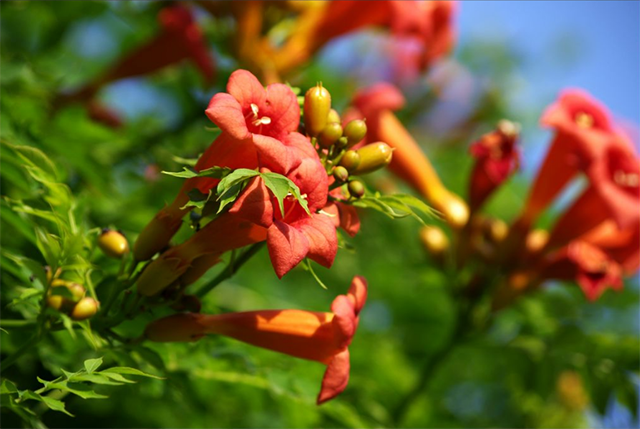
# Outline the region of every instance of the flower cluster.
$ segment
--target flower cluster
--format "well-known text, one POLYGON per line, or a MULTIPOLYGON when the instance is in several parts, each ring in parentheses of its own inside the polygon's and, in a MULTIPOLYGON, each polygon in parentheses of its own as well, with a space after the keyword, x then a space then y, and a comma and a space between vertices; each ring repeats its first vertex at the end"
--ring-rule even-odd
MULTIPOLYGON (((360 229, 358 215, 351 203, 365 195, 364 185, 356 177, 384 167, 391 161, 391 149, 383 142, 352 150, 365 136, 367 129, 363 120, 349 121, 342 130, 340 115, 332 109, 330 93, 319 84, 309 90, 304 98, 304 127, 300 122, 301 110, 297 97, 291 88, 282 84, 272 84, 264 88, 251 72, 239 69, 230 76, 226 93, 214 94, 205 113, 220 130, 220 134, 200 157, 172 203, 161 210, 138 236, 133 249, 135 261, 146 261, 161 253, 145 267, 137 281, 137 290, 141 296, 174 299, 176 290, 183 298, 182 291, 220 261, 225 252, 265 242, 276 274, 280 278, 307 257, 328 269, 333 263, 338 249, 337 228, 341 227, 352 236, 360 229), (206 196, 207 203, 196 213, 201 222, 212 218, 184 242, 173 246, 169 243, 182 224, 183 217, 194 209, 193 195, 206 196)), ((279 313, 257 312, 213 316, 193 315, 176 315, 151 324, 146 334, 149 339, 165 341, 191 339, 207 333, 223 334, 257 345, 301 357, 320 361, 329 365, 319 402, 327 401, 345 388, 348 375, 348 346, 357 324, 357 315, 365 302, 366 282, 357 276, 348 297, 338 297, 332 308, 334 314, 323 315, 287 310, 279 313), (267 322, 254 323, 266 317, 267 322)))

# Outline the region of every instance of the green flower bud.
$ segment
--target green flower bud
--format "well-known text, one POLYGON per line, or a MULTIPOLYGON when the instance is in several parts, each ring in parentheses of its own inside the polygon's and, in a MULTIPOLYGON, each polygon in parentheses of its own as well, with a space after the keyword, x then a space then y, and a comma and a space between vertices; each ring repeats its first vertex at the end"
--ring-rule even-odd
POLYGON ((78 302, 73 308, 71 312, 70 317, 74 320, 79 321, 87 319, 93 317, 97 312, 99 308, 99 303, 94 299, 90 297, 85 297, 78 302))
POLYGON ((355 151, 350 150, 345 153, 341 159, 340 165, 347 169, 349 172, 353 172, 359 165, 361 161, 360 155, 355 151))
POLYGON ((353 180, 349 182, 348 187, 349 192, 352 197, 357 198, 361 198, 365 193, 365 189, 364 184, 360 181, 357 180, 353 180))
POLYGON ((101 234, 98 238, 98 247, 108 256, 114 258, 119 259, 129 252, 129 245, 124 235, 119 232, 106 228, 103 229, 101 234))
POLYGON ((333 172, 333 176, 336 181, 340 183, 346 182, 349 178, 349 174, 346 168, 341 166, 338 166, 334 168, 333 172))
POLYGON ((338 140, 342 136, 343 132, 342 126, 338 123, 329 123, 323 130, 318 137, 318 141, 321 147, 327 149, 334 145, 338 140))
POLYGON ((336 123, 341 124, 342 122, 340 116, 336 110, 335 109, 331 109, 328 115, 327 120, 328 123, 336 123))
POLYGON ((315 137, 325 128, 331 107, 331 97, 329 92, 320 83, 307 91, 305 95, 304 106, 304 117, 305 129, 309 135, 315 137))
POLYGON ((348 139, 345 137, 343 136, 339 138, 336 144, 336 146, 338 149, 342 149, 346 148, 348 144, 348 139))
POLYGON ((364 120, 351 120, 346 126, 344 130, 344 135, 348 140, 348 145, 351 146, 356 144, 363 140, 367 132, 367 128, 366 124, 364 120))
POLYGON ((360 162, 354 170, 350 170, 351 173, 355 175, 360 175, 372 172, 384 167, 390 163, 392 159, 392 153, 393 151, 391 147, 385 143, 381 142, 377 142, 363 147, 357 150, 357 152, 360 157, 360 162))

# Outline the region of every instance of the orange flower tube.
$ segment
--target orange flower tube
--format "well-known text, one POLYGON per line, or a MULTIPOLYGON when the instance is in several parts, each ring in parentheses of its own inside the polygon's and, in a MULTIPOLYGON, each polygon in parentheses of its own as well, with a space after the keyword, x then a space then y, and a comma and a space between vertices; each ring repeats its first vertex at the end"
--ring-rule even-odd
POLYGON ((320 362, 328 366, 324 376, 320 393, 317 399, 318 405, 335 397, 345 389, 349 378, 349 346, 358 326, 359 314, 365 303, 367 294, 367 283, 363 277, 357 276, 352 281, 351 286, 347 295, 340 295, 332 302, 331 313, 296 310, 265 310, 215 315, 191 314, 177 314, 154 321, 145 328, 145 337, 154 342, 195 341, 208 334, 224 335, 246 343, 296 357, 320 362))

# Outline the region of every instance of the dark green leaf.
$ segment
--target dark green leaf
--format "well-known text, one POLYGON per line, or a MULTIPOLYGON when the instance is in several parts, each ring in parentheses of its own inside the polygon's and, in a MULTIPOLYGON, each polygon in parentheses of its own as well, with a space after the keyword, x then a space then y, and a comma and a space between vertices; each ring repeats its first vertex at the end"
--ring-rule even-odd
POLYGON ((3 381, 2 379, 2 384, 0 386, 0 395, 5 394, 9 394, 18 393, 18 389, 16 387, 14 383, 8 380, 4 379, 3 381))

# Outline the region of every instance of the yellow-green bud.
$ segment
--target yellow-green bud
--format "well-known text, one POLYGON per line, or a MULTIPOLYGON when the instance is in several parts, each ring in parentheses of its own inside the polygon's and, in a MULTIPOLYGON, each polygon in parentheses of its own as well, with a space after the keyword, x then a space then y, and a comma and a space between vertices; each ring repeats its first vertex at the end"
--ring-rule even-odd
POLYGON ((386 166, 391 162, 393 149, 385 143, 381 142, 377 142, 363 147, 357 150, 357 152, 360 157, 360 162, 355 170, 350 170, 351 173, 355 175, 360 175, 372 172, 386 166))
POLYGON ((355 151, 351 150, 346 152, 343 156, 340 161, 340 165, 342 166, 350 172, 353 172, 359 165, 361 160, 360 155, 355 151))
POLYGON ((120 259, 129 252, 129 245, 124 235, 119 232, 106 228, 103 229, 101 234, 98 238, 98 245, 105 254, 110 257, 120 259))
POLYGON ((70 317, 74 320, 79 321, 87 319, 93 317, 97 312, 99 307, 99 303, 94 299, 90 297, 85 297, 80 300, 73 308, 71 312, 70 317))
POLYGON ((449 239, 440 227, 426 226, 420 230, 420 238, 424 248, 429 254, 439 260, 448 249, 450 246, 449 239))
POLYGON ((304 120, 306 132, 311 136, 315 137, 325 128, 331 107, 331 97, 329 92, 320 83, 307 91, 305 95, 304 106, 304 120))
POLYGON ((335 109, 331 109, 329 112, 327 119, 327 122, 330 123, 336 123, 341 124, 342 122, 340 116, 336 110, 335 109))
POLYGON ((341 166, 338 166, 334 168, 333 172, 333 176, 336 181, 340 183, 345 182, 349 179, 349 174, 346 168, 341 166))
POLYGON ((367 128, 366 124, 364 120, 351 120, 346 126, 344 130, 344 136, 347 137, 348 143, 349 146, 353 146, 363 140, 367 132, 367 128))
POLYGON ((365 188, 363 183, 357 180, 353 180, 349 182, 348 187, 349 192, 352 197, 356 198, 360 198, 364 195, 365 191, 365 188))
POLYGON ((48 306, 59 311, 67 312, 80 300, 83 298, 86 292, 85 288, 81 284, 66 281, 61 279, 55 279, 52 283, 47 295, 46 300, 48 306), (54 293, 55 289, 63 287, 67 289, 68 293, 63 291, 63 294, 54 293))
POLYGON ((348 143, 348 139, 346 137, 342 136, 343 137, 340 137, 336 143, 336 147, 339 149, 343 149, 347 147, 348 143))
POLYGON ((342 126, 338 123, 328 123, 318 137, 318 142, 322 148, 328 149, 336 143, 341 136, 342 138, 343 131, 342 126))

